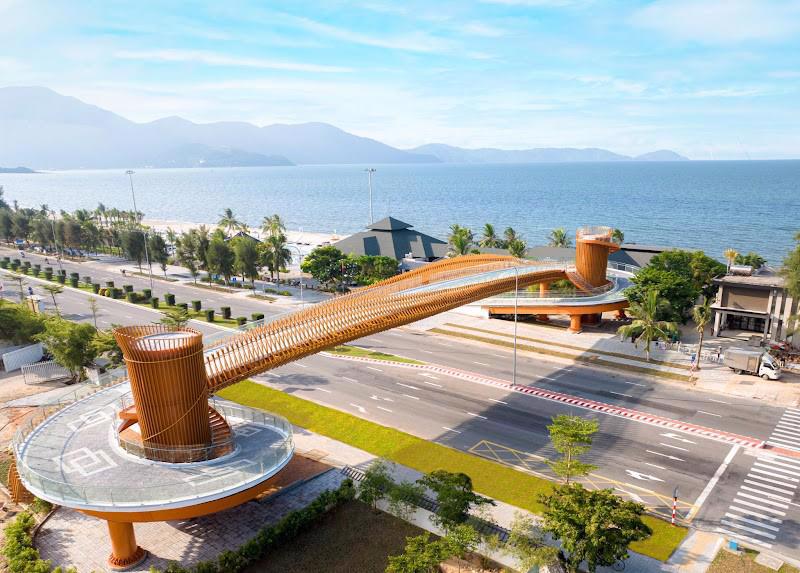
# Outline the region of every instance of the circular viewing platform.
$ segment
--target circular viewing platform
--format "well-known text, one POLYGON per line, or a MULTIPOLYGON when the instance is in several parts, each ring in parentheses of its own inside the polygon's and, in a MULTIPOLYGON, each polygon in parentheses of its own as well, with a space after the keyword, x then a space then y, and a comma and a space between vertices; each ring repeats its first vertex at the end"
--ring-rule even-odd
POLYGON ((131 391, 126 382, 94 393, 56 411, 44 420, 37 418, 22 426, 15 435, 14 442, 18 470, 25 487, 36 496, 54 503, 78 509, 111 512, 132 512, 155 511, 187 507, 217 500, 256 487, 277 473, 291 460, 294 450, 291 424, 282 417, 221 400, 214 400, 214 408, 224 416, 234 436, 234 447, 226 455, 206 462, 172 463, 154 461, 129 453, 120 447, 116 433, 120 399, 131 391))

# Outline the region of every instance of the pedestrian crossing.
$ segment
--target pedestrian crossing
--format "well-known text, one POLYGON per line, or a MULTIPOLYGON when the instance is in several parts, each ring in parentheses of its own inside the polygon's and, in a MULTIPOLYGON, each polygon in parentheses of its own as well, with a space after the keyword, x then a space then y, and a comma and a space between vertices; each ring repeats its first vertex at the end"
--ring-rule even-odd
MULTIPOLYGON (((757 546, 770 549, 780 533, 780 529, 800 482, 800 459, 777 454, 763 454, 755 460, 732 502, 719 522, 716 531, 730 537, 757 546)), ((787 409, 767 443, 776 447, 800 452, 800 409, 787 409)))
POLYGON ((765 443, 769 445, 778 448, 800 452, 800 409, 791 408, 787 408, 771 435, 765 443))

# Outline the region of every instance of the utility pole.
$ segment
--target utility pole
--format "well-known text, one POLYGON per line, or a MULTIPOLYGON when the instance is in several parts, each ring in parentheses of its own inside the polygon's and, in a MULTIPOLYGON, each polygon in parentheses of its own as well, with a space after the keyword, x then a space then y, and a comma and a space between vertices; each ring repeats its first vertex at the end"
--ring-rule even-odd
MULTIPOLYGON (((148 239, 147 235, 142 228, 142 231, 146 262, 148 266, 150 287, 151 291, 154 289, 152 271, 152 267, 150 263, 147 243, 148 239)), ((134 209, 134 218, 137 219, 137 224, 141 224, 138 221, 138 211, 136 203, 134 188, 132 180, 132 175, 136 172, 132 170, 127 170, 126 173, 129 177, 134 209)))
POLYGON ((372 185, 372 174, 377 170, 374 168, 368 168, 363 171, 368 173, 369 198, 369 220, 370 226, 374 222, 373 213, 373 208, 372 185))
POLYGON ((514 338, 513 359, 513 363, 512 386, 516 384, 517 362, 517 342, 518 298, 518 282, 519 278, 518 273, 518 269, 515 265, 514 269, 515 273, 515 286, 514 309, 514 338))
POLYGON ((55 249, 56 247, 57 260, 60 270, 64 270, 61 262, 61 254, 59 250, 56 235, 54 224, 55 222, 55 211, 51 211, 52 218, 51 221, 51 227, 53 235, 55 249))

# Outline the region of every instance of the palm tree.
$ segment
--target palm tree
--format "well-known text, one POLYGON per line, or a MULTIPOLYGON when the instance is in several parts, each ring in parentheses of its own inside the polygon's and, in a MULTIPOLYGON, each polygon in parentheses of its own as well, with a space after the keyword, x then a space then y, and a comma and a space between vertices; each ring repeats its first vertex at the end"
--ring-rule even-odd
POLYGON ((488 248, 496 248, 500 246, 500 241, 492 224, 486 223, 483 229, 482 236, 481 240, 479 244, 481 247, 488 248))
POLYGON ((471 252, 473 244, 473 234, 471 230, 454 223, 450 228, 451 233, 448 239, 449 246, 448 256, 452 257, 469 254, 471 252))
POLYGON ((275 271, 276 275, 276 281, 279 282, 280 278, 280 269, 285 267, 292 262, 292 256, 291 252, 286 246, 286 236, 282 233, 269 236, 266 240, 270 261, 270 269, 275 271))
POLYGON ((700 336, 695 367, 698 371, 700 368, 700 359, 704 340, 705 328, 710 321, 713 314, 710 305, 710 301, 708 297, 704 297, 703 303, 694 307, 692 313, 696 328, 700 336))
POLYGON ((238 220, 233 213, 232 209, 225 208, 218 223, 218 227, 224 231, 229 236, 233 235, 237 231, 245 228, 245 224, 238 220))
POLYGON ((507 247, 510 255, 519 258, 524 258, 527 247, 526 243, 522 237, 518 237, 513 240, 509 242, 507 247))
POLYGON ((616 228, 614 228, 611 235, 611 238, 614 243, 621 245, 624 241, 625 236, 623 230, 616 228))
POLYGON ((728 263, 728 272, 730 272, 731 268, 739 254, 734 248, 729 248, 724 251, 723 256, 727 259, 728 263))
POLYGON ((285 233, 286 229, 285 225, 281 218, 278 214, 274 214, 271 216, 265 216, 262 221, 261 231, 262 231, 264 237, 274 236, 285 233))
POLYGON ((640 341, 645 343, 646 361, 650 361, 650 348, 653 341, 661 339, 669 340, 670 336, 677 333, 678 329, 677 324, 673 322, 658 320, 658 316, 669 303, 665 300, 660 298, 657 289, 647 291, 643 302, 631 302, 628 312, 634 319, 631 323, 620 327, 617 332, 625 338, 634 337, 637 349, 640 341))
POLYGON ((50 293, 53 301, 56 312, 60 318, 60 311, 58 307, 56 299, 56 295, 62 293, 64 289, 61 285, 55 284, 46 284, 41 287, 49 293, 50 293))
POLYGON ((568 248, 571 247, 571 240, 563 226, 552 230, 549 235, 549 246, 554 247, 568 248))
POLYGON ((504 231, 504 241, 503 241, 505 248, 509 248, 509 245, 518 238, 517 232, 511 227, 507 227, 504 231))

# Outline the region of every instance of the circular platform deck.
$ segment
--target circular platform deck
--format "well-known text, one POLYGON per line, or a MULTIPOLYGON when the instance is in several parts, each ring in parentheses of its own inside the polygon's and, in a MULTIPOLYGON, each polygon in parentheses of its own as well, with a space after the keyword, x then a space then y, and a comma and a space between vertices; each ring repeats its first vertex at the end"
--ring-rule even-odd
POLYGON ((222 498, 256 486, 281 470, 291 459, 294 449, 290 424, 283 418, 223 401, 216 402, 215 407, 223 410, 236 438, 236 448, 232 453, 210 462, 175 464, 150 461, 127 453, 119 447, 114 431, 116 410, 119 399, 131 390, 127 382, 90 395, 58 411, 17 443, 18 470, 25 485, 34 495, 58 504, 84 510, 126 512, 153 511, 190 506, 222 498))

